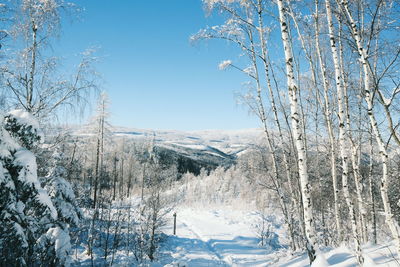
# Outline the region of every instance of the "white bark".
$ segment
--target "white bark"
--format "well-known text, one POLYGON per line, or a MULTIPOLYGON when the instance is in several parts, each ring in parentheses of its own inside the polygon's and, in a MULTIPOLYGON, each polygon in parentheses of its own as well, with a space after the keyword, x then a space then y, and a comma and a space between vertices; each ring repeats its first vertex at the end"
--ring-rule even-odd
MULTIPOLYGON (((273 114, 274 120, 278 130, 279 140, 279 145, 282 151, 283 157, 283 161, 285 168, 286 177, 289 187, 289 191, 292 196, 291 201, 296 211, 300 211, 300 205, 296 196, 297 194, 294 190, 292 184, 291 173, 288 159, 285 147, 285 142, 281 125, 278 115, 278 111, 275 99, 273 88, 271 82, 269 71, 269 64, 267 52, 267 46, 266 41, 264 35, 263 10, 263 5, 262 0, 257 0, 258 23, 259 23, 257 28, 259 36, 261 49, 261 56, 264 67, 264 72, 268 90, 269 95, 269 99, 271 106, 273 114)), ((301 218, 302 214, 298 212, 298 217, 301 218)), ((261 97, 261 92, 259 92, 259 97, 261 97)), ((294 249, 296 249, 295 244, 294 245, 294 249)), ((265 114, 264 108, 263 113, 265 114)))
POLYGON ((34 86, 35 68, 36 70, 37 48, 38 44, 37 43, 37 31, 38 29, 36 24, 34 20, 32 19, 31 25, 32 35, 32 39, 31 56, 31 61, 29 77, 29 83, 27 84, 26 93, 26 102, 25 107, 28 112, 32 112, 33 110, 33 100, 34 86))
MULTIPOLYGON (((358 155, 358 148, 354 139, 353 140, 351 125, 351 120, 349 102, 348 89, 348 85, 347 81, 345 77, 344 65, 343 52, 343 48, 341 40, 341 24, 339 21, 339 44, 340 66, 340 72, 342 76, 343 83, 344 97, 346 109, 346 129, 351 148, 351 160, 353 171, 353 175, 356 189, 357 197, 357 201, 360 214, 360 227, 359 232, 364 243, 365 242, 369 241, 367 240, 366 211, 362 195, 362 188, 360 168, 360 158, 358 155)), ((359 108, 361 108, 361 104, 360 102, 359 108)), ((359 146, 362 145, 360 141, 359 146)), ((360 82, 362 79, 360 77, 360 82)))
POLYGON ((332 123, 331 116, 331 110, 328 92, 329 92, 329 85, 328 80, 326 74, 326 66, 323 60, 320 46, 319 35, 319 24, 318 5, 318 1, 316 0, 316 9, 315 36, 316 48, 320 66, 322 76, 324 92, 324 116, 328 132, 330 149, 330 155, 331 173, 333 186, 334 196, 335 221, 336 225, 336 229, 338 236, 339 244, 342 240, 342 229, 340 221, 339 208, 339 192, 337 179, 336 162, 336 156, 335 141, 332 123))
POLYGON ((373 141, 372 130, 371 128, 370 143, 369 161, 370 160, 369 164, 368 177, 369 189, 368 193, 369 193, 370 208, 371 218, 370 218, 372 225, 372 240, 373 244, 377 243, 376 215, 375 200, 374 190, 373 173, 373 166, 374 156, 373 141))
POLYGON ((365 48, 363 46, 359 32, 356 24, 349 9, 348 2, 346 1, 341 1, 341 7, 348 19, 354 40, 355 40, 363 70, 364 78, 364 84, 365 100, 367 104, 368 117, 378 146, 382 167, 381 187, 380 188, 381 195, 385 213, 386 221, 390 229, 392 236, 395 240, 398 253, 400 256, 400 230, 392 212, 388 194, 388 180, 389 176, 388 171, 388 153, 376 119, 373 108, 373 94, 371 90, 371 75, 369 69, 368 59, 365 48))
POLYGON ((341 74, 339 58, 337 48, 331 9, 329 0, 325 0, 325 3, 327 15, 327 20, 329 32, 330 43, 334 66, 335 72, 335 78, 337 93, 338 110, 339 128, 339 138, 340 154, 342 162, 342 182, 343 192, 349 211, 349 215, 351 222, 353 238, 354 243, 359 264, 362 265, 363 261, 362 253, 361 249, 360 238, 357 229, 357 223, 355 214, 354 205, 350 194, 348 180, 348 164, 347 139, 345 125, 345 104, 343 82, 343 78, 341 74))
POLYGON ((282 190, 282 186, 279 175, 278 168, 277 158, 275 145, 273 143, 272 137, 268 130, 266 112, 265 114, 264 102, 262 96, 262 91, 258 67, 257 62, 257 57, 252 30, 248 28, 248 33, 250 44, 250 55, 252 63, 254 70, 254 79, 256 83, 257 91, 257 100, 259 117, 262 123, 265 135, 267 139, 268 149, 270 150, 272 162, 273 172, 272 180, 277 193, 279 198, 279 201, 291 239, 291 246, 294 251, 296 249, 293 229, 292 218, 288 210, 287 206, 285 202, 285 196, 282 190))
POLYGON ((315 258, 315 251, 317 245, 312 212, 311 187, 308 177, 306 152, 304 142, 304 133, 301 125, 300 118, 297 95, 298 88, 294 76, 294 69, 293 64, 294 60, 289 37, 289 31, 283 0, 278 0, 277 3, 279 11, 279 18, 281 30, 281 35, 283 43, 286 65, 287 86, 288 86, 291 114, 292 130, 296 146, 298 158, 298 165, 301 189, 304 213, 305 228, 309 256, 311 263, 315 258))

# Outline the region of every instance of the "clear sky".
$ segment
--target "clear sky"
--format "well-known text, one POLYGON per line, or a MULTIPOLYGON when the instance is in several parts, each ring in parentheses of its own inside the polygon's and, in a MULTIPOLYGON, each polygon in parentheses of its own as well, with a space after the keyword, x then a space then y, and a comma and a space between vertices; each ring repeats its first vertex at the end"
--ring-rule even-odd
POLYGON ((255 115, 249 115, 246 107, 236 104, 235 92, 243 92, 242 85, 247 79, 244 75, 232 70, 220 71, 217 66, 222 60, 236 58, 239 52, 231 45, 223 41, 202 42, 194 45, 189 42, 189 37, 202 28, 219 23, 219 17, 206 17, 200 0, 156 0, 150 1, 128 0, 74 0, 74 2, 85 9, 78 20, 64 22, 61 37, 52 48, 67 58, 91 46, 100 46, 98 54, 102 58, 96 69, 103 75, 104 87, 108 93, 111 101, 110 111, 112 124, 120 126, 153 129, 197 130, 202 129, 233 129, 254 128, 260 126, 255 115))

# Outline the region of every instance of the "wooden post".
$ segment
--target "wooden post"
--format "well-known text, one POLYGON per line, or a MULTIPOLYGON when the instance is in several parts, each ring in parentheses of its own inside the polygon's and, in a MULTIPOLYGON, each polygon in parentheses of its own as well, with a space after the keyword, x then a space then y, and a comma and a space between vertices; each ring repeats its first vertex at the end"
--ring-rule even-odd
POLYGON ((176 216, 177 216, 176 212, 173 214, 174 218, 174 224, 173 231, 173 235, 176 235, 176 216))

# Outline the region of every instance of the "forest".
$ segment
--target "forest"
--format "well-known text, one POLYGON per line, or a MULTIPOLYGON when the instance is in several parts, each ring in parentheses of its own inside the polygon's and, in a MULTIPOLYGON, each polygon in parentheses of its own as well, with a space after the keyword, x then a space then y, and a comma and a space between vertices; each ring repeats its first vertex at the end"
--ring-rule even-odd
POLYGON ((0 6, 0 266, 322 266, 400 266, 400 256, 400 44, 400 3, 396 0, 201 0, 204 16, 214 18, 221 23, 204 27, 185 38, 194 46, 221 44, 236 52, 236 57, 221 61, 217 69, 236 73, 243 81, 237 101, 259 120, 259 129, 238 131, 194 132, 132 130, 113 125, 109 119, 112 100, 104 89, 97 69, 100 59, 92 47, 78 54, 73 64, 53 55, 56 41, 62 33, 63 22, 84 14, 84 3, 59 0, 3 0, 0 6), (90 113, 90 118, 83 124, 66 125, 67 120, 90 113), (224 227, 233 227, 228 239, 221 238, 224 227), (222 216, 226 220, 218 233, 217 222, 222 216), (222 246, 229 241, 238 253, 222 246))

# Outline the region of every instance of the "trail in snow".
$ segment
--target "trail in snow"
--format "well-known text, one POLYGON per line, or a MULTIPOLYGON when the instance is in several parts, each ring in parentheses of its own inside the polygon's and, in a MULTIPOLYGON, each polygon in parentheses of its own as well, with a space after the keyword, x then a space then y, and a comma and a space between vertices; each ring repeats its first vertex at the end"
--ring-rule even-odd
MULTIPOLYGON (((153 262, 146 262, 140 265, 135 260, 132 254, 127 255, 126 249, 123 245, 116 252, 113 266, 190 267, 224 267, 228 266, 243 267, 249 266, 296 267, 310 267, 308 258, 305 252, 293 252, 280 245, 288 243, 285 239, 285 230, 280 226, 279 221, 274 215, 270 215, 268 221, 272 226, 271 247, 260 247, 254 225, 259 217, 259 213, 240 210, 231 206, 222 206, 217 209, 209 207, 192 208, 180 207, 177 211, 177 236, 172 235, 173 218, 171 213, 169 223, 164 229, 163 239, 159 251, 156 256, 157 260, 153 262)), ((400 263, 393 242, 388 242, 381 245, 363 245, 363 253, 366 258, 366 263, 363 267, 381 266, 386 267, 399 267, 400 263)), ((358 267, 354 252, 343 246, 334 249, 322 248, 323 257, 327 260, 325 266, 344 267, 358 267)), ((86 240, 74 248, 74 252, 72 266, 92 266, 90 258, 87 254, 86 240)), ((100 248, 94 248, 94 266, 104 266, 103 256, 105 252, 100 248)))
MULTIPOLYGON (((274 224, 274 230, 276 234, 274 242, 275 246, 267 248, 259 246, 253 224, 257 221, 258 216, 257 212, 245 212, 226 207, 223 209, 217 210, 209 209, 180 208, 177 212, 177 236, 172 236, 172 220, 165 230, 167 237, 163 245, 160 262, 164 266, 174 267, 239 266, 251 266, 310 267, 306 253, 294 253, 282 247, 276 247, 276 244, 285 243, 284 239, 278 240, 285 237, 285 230, 274 224)), ((378 266, 399 267, 400 263, 394 258, 395 254, 393 244, 389 243, 385 245, 368 245, 363 247, 363 251, 366 258, 366 266, 378 266)), ((357 263, 353 252, 344 246, 333 249, 325 248, 322 252, 328 266, 341 267, 356 267, 357 263)))
MULTIPOLYGON (((260 247, 247 217, 240 215, 225 217, 229 215, 219 211, 201 211, 189 209, 183 209, 178 211, 177 228, 177 235, 169 237, 168 248, 172 251, 171 256, 175 259, 170 266, 200 266, 265 266, 273 263, 276 259, 268 258, 266 249, 260 247)), ((172 228, 167 230, 172 232, 172 228)))

